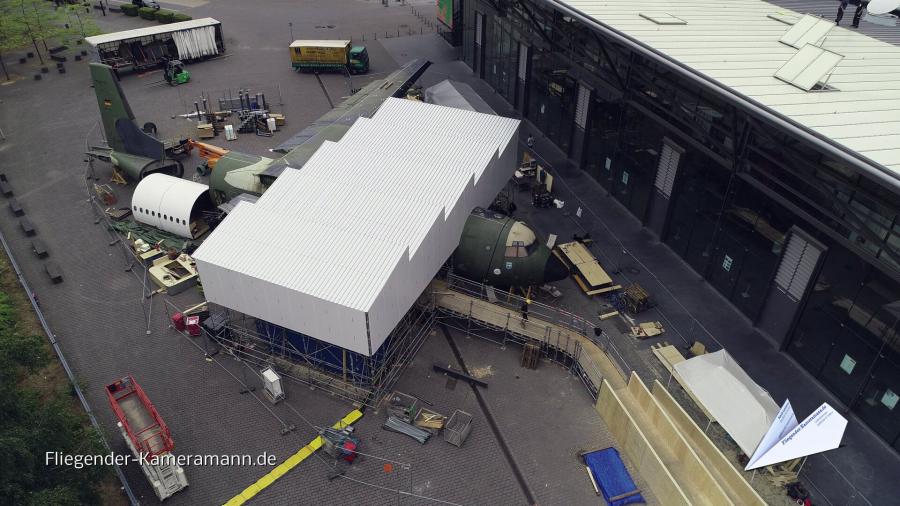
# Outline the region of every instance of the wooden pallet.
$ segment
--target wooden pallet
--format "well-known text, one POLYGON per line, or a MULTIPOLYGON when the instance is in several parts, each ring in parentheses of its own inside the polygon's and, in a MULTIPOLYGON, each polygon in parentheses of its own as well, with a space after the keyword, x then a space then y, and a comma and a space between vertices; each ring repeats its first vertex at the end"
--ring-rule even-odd
POLYGON ((540 346, 534 343, 526 343, 523 348, 520 364, 522 368, 533 369, 537 369, 540 356, 540 346))

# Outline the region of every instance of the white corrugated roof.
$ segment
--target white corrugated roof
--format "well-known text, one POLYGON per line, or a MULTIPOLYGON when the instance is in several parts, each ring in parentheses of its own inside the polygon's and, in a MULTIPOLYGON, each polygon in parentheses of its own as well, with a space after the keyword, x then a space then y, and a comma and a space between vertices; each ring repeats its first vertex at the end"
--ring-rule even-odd
POLYGON ((296 40, 291 43, 289 47, 335 47, 340 48, 345 47, 352 41, 348 40, 296 40))
MULTIPOLYGON (((900 174, 900 47, 880 41, 849 28, 853 12, 845 13, 844 26, 832 27, 820 47, 844 56, 826 83, 839 91, 806 92, 773 76, 798 50, 778 41, 791 26, 767 16, 780 13, 798 17, 803 15, 766 2, 754 0, 576 0, 555 0, 637 40, 663 54, 837 142, 900 174), (641 13, 663 13, 685 20, 684 25, 661 25, 642 17, 641 13)), ((835 13, 838 3, 832 2, 835 13)))
POLYGON ((518 120, 393 98, 386 100, 371 119, 360 118, 338 142, 325 142, 300 170, 286 169, 256 203, 241 202, 194 254, 208 300, 364 354, 375 351, 457 246, 464 223, 472 208, 489 204, 515 170, 518 120), (349 315, 362 314, 363 325, 352 327, 344 324, 349 315), (296 304, 280 303, 295 297, 296 304), (360 344, 369 341, 370 350, 360 344), (300 307, 320 309, 302 311, 300 307))
POLYGON ((90 45, 95 47, 100 44, 160 34, 186 30, 201 27, 221 24, 218 20, 208 17, 204 18, 191 20, 176 23, 164 24, 129 30, 88 37, 84 38, 90 45))

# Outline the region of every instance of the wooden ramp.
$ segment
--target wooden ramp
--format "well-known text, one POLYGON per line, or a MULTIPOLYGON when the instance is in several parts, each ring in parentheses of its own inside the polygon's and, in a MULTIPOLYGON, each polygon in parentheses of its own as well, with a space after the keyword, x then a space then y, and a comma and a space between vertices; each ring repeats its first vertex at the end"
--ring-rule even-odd
POLYGON ((660 384, 656 381, 653 394, 633 371, 626 386, 617 388, 605 382, 598 397, 596 408, 616 439, 620 448, 638 470, 663 504, 694 505, 764 505, 765 503, 727 459, 687 416, 660 384))
POLYGON ((528 342, 535 341, 575 358, 593 385, 594 390, 598 391, 604 378, 615 386, 620 387, 625 385, 624 377, 609 357, 592 341, 585 335, 570 328, 540 319, 531 315, 528 320, 524 320, 520 312, 482 299, 454 291, 443 281, 434 280, 431 287, 436 306, 441 310, 463 319, 471 319, 486 327, 499 332, 504 332, 528 342))

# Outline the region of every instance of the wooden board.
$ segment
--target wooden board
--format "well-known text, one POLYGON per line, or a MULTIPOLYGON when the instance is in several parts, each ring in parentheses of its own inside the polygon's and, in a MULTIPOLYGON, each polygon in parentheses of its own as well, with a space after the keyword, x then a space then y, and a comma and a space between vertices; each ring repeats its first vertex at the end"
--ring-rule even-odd
POLYGON ((522 322, 520 312, 454 291, 450 290, 443 281, 435 280, 432 284, 432 292, 436 295, 435 301, 438 306, 464 318, 469 317, 499 331, 504 331, 541 342, 574 356, 580 347, 579 362, 595 387, 599 388, 602 380, 607 380, 616 388, 625 385, 625 378, 608 355, 586 336, 570 329, 532 316, 527 322, 522 322))
POLYGON ((602 288, 594 290, 586 291, 586 294, 590 296, 596 295, 613 291, 621 289, 623 287, 620 285, 613 285, 611 286, 602 288))
POLYGON ((592 253, 580 242, 569 242, 558 246, 559 250, 565 258, 566 263, 572 266, 582 278, 584 282, 588 287, 585 292, 612 284, 612 279, 600 265, 592 253))

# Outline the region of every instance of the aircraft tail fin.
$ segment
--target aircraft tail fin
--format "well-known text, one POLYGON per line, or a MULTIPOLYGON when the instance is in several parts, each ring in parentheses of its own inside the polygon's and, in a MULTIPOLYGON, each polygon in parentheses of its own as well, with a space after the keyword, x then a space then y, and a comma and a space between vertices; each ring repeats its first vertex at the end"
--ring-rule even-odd
POLYGON ((106 138, 109 145, 115 151, 127 152, 124 141, 117 131, 116 124, 121 118, 133 122, 134 116, 127 100, 122 91, 119 81, 112 68, 106 65, 97 63, 90 63, 90 70, 100 113, 106 138))
POLYGON ((165 148, 162 142, 140 129, 134 121, 134 115, 120 85, 118 78, 110 66, 91 62, 91 74, 106 137, 110 148, 117 152, 160 161, 165 160, 165 148))

